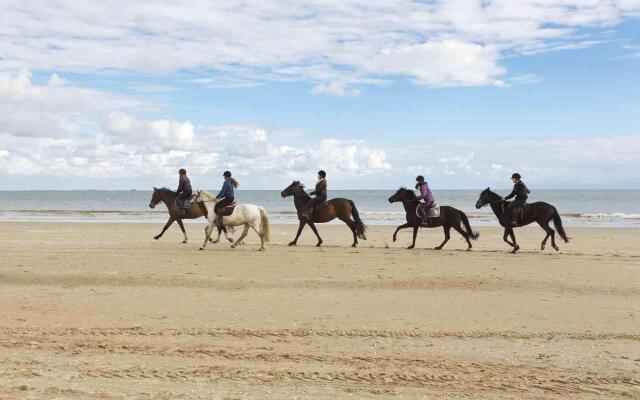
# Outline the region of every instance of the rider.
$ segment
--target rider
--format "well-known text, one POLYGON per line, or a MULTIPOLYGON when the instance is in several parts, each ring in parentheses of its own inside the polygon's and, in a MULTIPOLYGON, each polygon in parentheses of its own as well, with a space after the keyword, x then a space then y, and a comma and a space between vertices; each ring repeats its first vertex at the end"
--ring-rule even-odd
POLYGON ((186 213, 186 209, 184 207, 185 200, 192 198, 192 189, 190 181, 184 168, 179 169, 179 185, 176 191, 178 195, 178 201, 181 206, 181 213, 186 213))
POLYGON ((318 176, 318 180, 315 187, 315 190, 309 193, 309 195, 315 195, 315 198, 311 199, 306 205, 304 214, 305 218, 310 219, 314 211, 316 206, 326 202, 327 198, 327 191, 326 172, 323 170, 319 170, 317 176, 318 176))
POLYGON ((214 207, 214 212, 216 215, 216 221, 218 226, 222 225, 221 210, 225 207, 233 203, 234 199, 234 193, 235 189, 239 186, 238 182, 233 178, 230 171, 225 171, 223 174, 224 180, 222 188, 216 197, 218 200, 214 207))
POLYGON ((517 225, 517 216, 527 199, 530 192, 526 185, 521 179, 521 175, 518 173, 513 173, 511 178, 514 184, 512 192, 503 199, 508 200, 514 197, 516 198, 509 205, 509 213, 511 217, 513 225, 517 225))
POLYGON ((419 200, 424 200, 424 203, 427 204, 427 208, 432 207, 435 203, 432 193, 425 179, 422 175, 416 176, 416 183, 415 188, 420 190, 420 195, 416 197, 419 200))

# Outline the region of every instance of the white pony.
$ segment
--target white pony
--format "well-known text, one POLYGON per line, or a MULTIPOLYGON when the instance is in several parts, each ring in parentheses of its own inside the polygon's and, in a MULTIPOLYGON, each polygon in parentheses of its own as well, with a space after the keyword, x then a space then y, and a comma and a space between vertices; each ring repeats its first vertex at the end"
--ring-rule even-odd
MULTIPOLYGON (((224 226, 235 226, 244 225, 244 230, 240 236, 231 247, 235 248, 246 236, 250 227, 260 236, 261 244, 259 251, 265 250, 264 243, 270 241, 270 228, 268 215, 263 207, 251 204, 238 204, 231 215, 222 217, 224 226)), ((216 216, 214 212, 214 208, 215 204, 218 200, 214 195, 202 189, 198 189, 195 199, 196 202, 203 202, 207 210, 208 225, 205 229, 206 236, 203 244, 200 250, 204 250, 214 228, 216 216)))

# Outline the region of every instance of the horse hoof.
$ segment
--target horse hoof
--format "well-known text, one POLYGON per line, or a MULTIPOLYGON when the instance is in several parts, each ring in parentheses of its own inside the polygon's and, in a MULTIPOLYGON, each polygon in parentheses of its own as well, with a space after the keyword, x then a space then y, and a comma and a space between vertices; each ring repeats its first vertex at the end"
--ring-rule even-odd
POLYGON ((233 239, 228 239, 227 237, 227 240, 231 243, 233 243, 233 239))
POLYGON ((291 242, 287 245, 292 247, 297 245, 296 244, 295 242, 291 242))
POLYGON ((198 249, 201 251, 205 249, 202 247, 198 249))
POLYGON ((259 248, 258 251, 265 251, 265 248, 259 248))
POLYGON ((357 247, 357 244, 352 244, 351 247, 353 248, 357 247))
POLYGON ((559 247, 557 245, 555 246, 552 247, 557 251, 559 251, 559 247))
POLYGON ((439 246, 438 246, 433 249, 435 250, 440 250, 443 248, 439 246))
POLYGON ((315 247, 321 247, 321 243, 317 243, 315 247))
POLYGON ((187 240, 183 240, 182 243, 185 244, 187 243, 187 240))
POLYGON ((412 249, 415 247, 413 246, 408 246, 407 249, 412 249))
POLYGON ((235 244, 231 246, 230 247, 234 249, 235 247, 236 249, 236 245, 235 244))
POLYGON ((393 243, 397 242, 396 241, 396 239, 394 236, 393 238, 393 243))
POLYGON ((154 238, 155 240, 159 240, 160 237, 159 236, 155 236, 154 238))
POLYGON ((545 247, 543 244, 541 247, 541 251, 542 251, 546 248, 545 247))

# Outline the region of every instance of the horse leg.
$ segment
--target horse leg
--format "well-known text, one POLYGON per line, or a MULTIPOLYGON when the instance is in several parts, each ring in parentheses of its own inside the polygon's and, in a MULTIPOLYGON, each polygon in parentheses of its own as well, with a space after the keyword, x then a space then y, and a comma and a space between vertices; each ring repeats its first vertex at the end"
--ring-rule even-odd
POLYGON ((258 228, 256 228, 255 224, 251 224, 250 226, 256 233, 259 237, 261 242, 260 247, 258 250, 259 251, 263 251, 265 250, 264 243, 264 239, 263 235, 258 228))
POLYGON ((293 241, 288 244, 290 246, 295 246, 297 243, 297 241, 303 229, 307 222, 307 220, 300 220, 300 221, 297 233, 293 241))
POLYGON ((188 239, 188 237, 182 221, 181 219, 177 219, 177 223, 178 223, 184 235, 184 239, 182 243, 187 243, 188 239))
POLYGON ((509 232, 508 228, 505 227, 503 238, 504 241, 512 247, 514 247, 514 243, 513 243, 508 240, 509 232))
POLYGON ((548 239, 550 236, 552 239, 552 245, 554 249, 558 250, 558 248, 556 244, 555 243, 554 237, 555 235, 555 231, 550 227, 548 222, 537 222, 546 233, 546 235, 541 244, 541 250, 544 250, 548 239))
POLYGON ((397 238, 397 234, 399 231, 399 230, 412 226, 411 224, 407 222, 407 223, 404 224, 397 227, 397 228, 393 235, 393 242, 395 243, 397 238))
POLYGON ((438 250, 439 250, 443 248, 445 244, 449 241, 450 237, 450 232, 451 226, 447 225, 443 225, 443 228, 445 237, 443 242, 438 246, 433 249, 438 250))
POLYGON ((340 218, 350 229, 352 232, 354 240, 351 247, 356 247, 358 243, 357 236, 356 225, 355 221, 351 221, 350 219, 344 219, 340 218))
POLYGON ((472 245, 469 239, 469 235, 459 226, 458 225, 454 225, 453 228, 464 237, 468 245, 468 249, 466 250, 471 250, 472 246, 472 245))
POLYGON ((309 221, 308 223, 312 230, 316 236, 318 240, 316 247, 320 247, 322 245, 323 241, 320 236, 318 231, 313 222, 309 221))
POLYGON ((231 245, 231 248, 234 248, 247 236, 249 228, 249 224, 246 224, 245 222, 242 234, 240 236, 236 242, 231 245))
POLYGON ((198 250, 204 250, 208 241, 210 240, 210 237, 213 230, 213 221, 209 221, 208 225, 205 228, 205 237, 204 242, 200 249, 198 250))
MULTIPOLYGON (((233 243, 234 241, 232 237, 229 237, 226 227, 227 226, 222 225, 222 227, 220 229, 224 232, 225 236, 225 237, 229 242, 233 243)), ((243 244, 245 243, 241 243, 239 244, 243 244)))
POLYGON ((512 227, 509 228, 509 233, 514 245, 514 250, 513 248, 512 253, 516 253, 520 248, 518 244, 517 245, 515 235, 512 227))
POLYGON ((415 246, 417 235, 417 234, 419 227, 418 225, 414 225, 413 228, 413 233, 412 244, 406 249, 413 249, 415 246))
POLYGON ((175 220, 175 218, 171 216, 160 233, 156 236, 153 238, 156 240, 158 240, 170 226, 175 220))

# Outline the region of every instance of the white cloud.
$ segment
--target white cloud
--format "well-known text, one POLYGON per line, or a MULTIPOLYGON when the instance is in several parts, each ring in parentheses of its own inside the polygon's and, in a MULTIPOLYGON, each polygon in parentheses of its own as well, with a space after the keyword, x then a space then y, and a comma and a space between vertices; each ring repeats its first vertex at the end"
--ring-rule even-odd
POLYGON ((337 82, 332 82, 328 84, 318 84, 312 88, 311 93, 316 94, 324 94, 342 97, 349 96, 359 96, 361 93, 361 91, 357 89, 349 89, 345 83, 337 82))
POLYGON ((192 83, 226 87, 254 86, 266 81, 307 81, 314 84, 314 92, 340 96, 357 94, 357 89, 349 89, 348 85, 380 84, 388 81, 389 76, 402 77, 423 85, 499 85, 510 78, 500 60, 507 55, 566 50, 591 46, 603 42, 596 32, 587 33, 583 28, 606 27, 640 15, 640 3, 635 0, 568 0, 564 1, 460 0, 417 2, 406 0, 384 2, 356 0, 295 2, 284 5, 276 0, 251 0, 234 3, 197 0, 159 4, 155 2, 88 1, 60 2, 43 7, 36 2, 10 2, 3 7, 3 20, 0 44, 0 70, 19 69, 85 72, 112 72, 132 71, 164 74, 181 70, 200 71, 192 83))
POLYGON ((78 132, 83 128, 93 128, 94 120, 106 112, 116 109, 125 109, 142 106, 142 103, 134 99, 115 96, 103 91, 73 86, 56 75, 52 75, 45 84, 39 85, 33 83, 30 73, 22 72, 15 75, 0 74, 0 133, 6 133, 15 136, 38 137, 61 137, 78 132))

